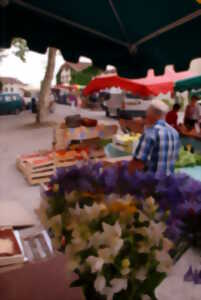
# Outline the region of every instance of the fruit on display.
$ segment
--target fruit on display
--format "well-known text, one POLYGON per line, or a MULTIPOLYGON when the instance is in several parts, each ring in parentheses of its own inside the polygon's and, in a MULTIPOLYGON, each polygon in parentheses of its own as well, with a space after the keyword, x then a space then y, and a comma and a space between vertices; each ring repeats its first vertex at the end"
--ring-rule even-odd
POLYGON ((136 148, 138 143, 141 136, 140 132, 135 134, 117 134, 114 138, 112 143, 120 149, 128 153, 132 153, 135 148, 136 148))

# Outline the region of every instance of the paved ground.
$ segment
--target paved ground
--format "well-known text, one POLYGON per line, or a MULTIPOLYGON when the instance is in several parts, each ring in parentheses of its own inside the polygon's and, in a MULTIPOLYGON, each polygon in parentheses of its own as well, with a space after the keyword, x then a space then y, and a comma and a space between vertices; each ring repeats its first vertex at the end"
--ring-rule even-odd
MULTIPOLYGON (((37 218, 33 210, 39 206, 40 200, 39 186, 30 187, 16 168, 15 162, 18 155, 23 154, 31 153, 35 150, 42 149, 50 149, 52 141, 52 127, 34 128, 30 125, 34 123, 34 116, 29 112, 24 112, 19 115, 0 116, 0 225, 9 223, 16 224, 37 222, 37 218)), ((104 116, 104 112, 89 111, 87 110, 72 109, 66 106, 58 105, 56 108, 56 112, 47 119, 58 122, 62 121, 66 115, 74 113, 80 113, 84 116, 86 116, 100 120, 105 123, 111 123, 116 121, 108 119, 104 116)))

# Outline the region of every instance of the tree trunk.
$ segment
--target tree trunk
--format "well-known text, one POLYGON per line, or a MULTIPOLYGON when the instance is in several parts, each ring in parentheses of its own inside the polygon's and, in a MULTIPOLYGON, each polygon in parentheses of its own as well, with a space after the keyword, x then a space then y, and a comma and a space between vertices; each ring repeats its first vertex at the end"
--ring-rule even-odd
POLYGON ((47 66, 44 78, 41 84, 41 87, 39 95, 38 109, 36 117, 36 123, 40 124, 45 121, 47 115, 48 105, 48 98, 50 93, 51 83, 53 78, 55 66, 56 56, 57 49, 53 48, 49 48, 48 51, 48 59, 47 66))

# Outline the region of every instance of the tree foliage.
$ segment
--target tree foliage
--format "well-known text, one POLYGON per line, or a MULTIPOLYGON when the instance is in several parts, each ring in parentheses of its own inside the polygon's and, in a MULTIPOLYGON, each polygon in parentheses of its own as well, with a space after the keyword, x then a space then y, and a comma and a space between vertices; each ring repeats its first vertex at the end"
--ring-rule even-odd
POLYGON ((12 41, 12 45, 16 47, 16 50, 14 50, 14 54, 18 57, 24 62, 26 61, 26 54, 29 50, 27 43, 27 41, 21 38, 14 38, 12 41))
POLYGON ((72 77, 71 82, 72 84, 85 85, 83 86, 88 85, 88 84, 92 79, 92 78, 102 73, 102 70, 94 66, 89 66, 88 68, 80 72, 77 72, 72 70, 72 77))

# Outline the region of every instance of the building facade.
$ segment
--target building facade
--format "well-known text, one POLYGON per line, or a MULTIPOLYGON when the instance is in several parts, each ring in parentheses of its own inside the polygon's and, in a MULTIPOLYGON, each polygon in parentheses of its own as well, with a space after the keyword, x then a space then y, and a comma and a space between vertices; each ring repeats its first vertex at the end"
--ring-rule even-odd
POLYGON ((26 84, 25 84, 19 80, 15 78, 7 77, 0 77, 0 82, 1 82, 3 86, 2 88, 2 92, 9 93, 16 93, 21 95, 22 97, 24 94, 24 87, 26 87, 26 84))

